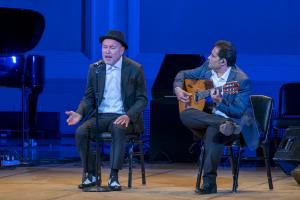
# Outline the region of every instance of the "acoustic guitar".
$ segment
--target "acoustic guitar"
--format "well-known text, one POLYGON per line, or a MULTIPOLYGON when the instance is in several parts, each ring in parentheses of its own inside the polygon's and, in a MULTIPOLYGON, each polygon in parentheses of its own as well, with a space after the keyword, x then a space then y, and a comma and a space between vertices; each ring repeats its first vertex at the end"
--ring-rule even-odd
POLYGON ((213 87, 213 82, 210 80, 199 80, 185 79, 184 86, 184 90, 192 94, 190 101, 191 102, 185 103, 179 100, 179 111, 181 112, 188 108, 194 108, 203 111, 203 109, 207 106, 205 98, 209 96, 210 96, 210 91, 211 89, 215 89, 219 90, 221 94, 226 94, 224 93, 230 94, 234 94, 238 92, 239 90, 239 84, 237 81, 229 82, 219 87, 213 87))

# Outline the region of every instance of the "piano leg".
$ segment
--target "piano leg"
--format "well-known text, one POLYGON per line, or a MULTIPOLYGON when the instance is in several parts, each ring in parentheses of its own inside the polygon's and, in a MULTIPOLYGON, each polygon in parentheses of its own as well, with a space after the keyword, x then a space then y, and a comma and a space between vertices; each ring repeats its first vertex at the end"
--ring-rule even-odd
POLYGON ((27 101, 27 107, 28 125, 28 135, 30 140, 32 141, 37 139, 38 137, 37 133, 36 132, 36 125, 37 117, 36 119, 37 113, 37 105, 38 99, 40 92, 37 90, 32 90, 28 96, 27 101))

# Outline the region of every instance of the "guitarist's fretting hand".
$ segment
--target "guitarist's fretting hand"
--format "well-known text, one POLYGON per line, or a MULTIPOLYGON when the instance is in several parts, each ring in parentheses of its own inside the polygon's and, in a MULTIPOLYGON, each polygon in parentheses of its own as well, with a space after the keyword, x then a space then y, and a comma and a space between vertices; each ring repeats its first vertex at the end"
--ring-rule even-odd
POLYGON ((214 103, 218 104, 221 103, 221 102, 223 98, 220 92, 220 90, 214 88, 210 90, 210 94, 212 99, 214 103))
POLYGON ((192 94, 185 91, 179 87, 176 87, 175 89, 175 93, 177 97, 177 99, 185 103, 190 102, 190 97, 191 99, 192 94))

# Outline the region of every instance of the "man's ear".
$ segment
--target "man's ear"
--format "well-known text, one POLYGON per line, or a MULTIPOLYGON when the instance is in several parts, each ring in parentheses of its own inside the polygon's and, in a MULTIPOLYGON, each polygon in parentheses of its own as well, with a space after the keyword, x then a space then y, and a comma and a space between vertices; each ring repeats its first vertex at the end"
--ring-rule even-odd
POLYGON ((220 61, 221 64, 226 64, 226 59, 224 58, 223 57, 220 61))

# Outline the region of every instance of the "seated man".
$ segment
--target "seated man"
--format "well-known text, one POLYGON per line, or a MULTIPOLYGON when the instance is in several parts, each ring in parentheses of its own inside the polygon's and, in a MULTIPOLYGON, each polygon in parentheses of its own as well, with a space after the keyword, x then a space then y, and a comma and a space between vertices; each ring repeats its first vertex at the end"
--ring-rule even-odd
POLYGON ((240 84, 238 93, 232 94, 224 94, 217 89, 212 88, 210 91, 210 97, 213 103, 212 113, 208 113, 194 108, 188 108, 181 112, 180 117, 182 122, 186 126, 196 135, 203 138, 205 150, 205 159, 203 171, 203 184, 199 194, 208 194, 217 192, 216 178, 217 176, 217 168, 220 162, 223 151, 224 144, 236 138, 238 134, 242 131, 244 137, 251 150, 257 148, 258 142, 258 133, 252 115, 249 98, 251 90, 250 81, 245 73, 235 65, 236 61, 236 50, 230 41, 217 41, 207 61, 201 66, 191 70, 181 71, 176 75, 174 83, 174 90, 178 100, 187 103, 191 100, 192 94, 187 92, 183 89, 185 79, 206 80, 211 80, 214 87, 219 87, 228 82, 236 81, 240 84), (202 134, 204 129, 206 133, 202 134))
POLYGON ((124 56, 123 53, 128 47, 122 32, 115 30, 111 30, 106 35, 99 38, 99 40, 102 45, 102 60, 90 65, 88 75, 87 84, 84 97, 80 103, 76 112, 72 111, 66 111, 66 114, 69 116, 67 120, 68 125, 72 125, 76 124, 82 119, 90 115, 87 113, 94 113, 82 125, 77 128, 75 136, 76 140, 76 144, 84 167, 84 172, 86 172, 86 176, 79 188, 87 187, 96 184, 95 171, 95 160, 90 149, 89 155, 87 155, 88 139, 93 136, 92 134, 110 131, 112 135, 112 140, 110 156, 110 162, 111 170, 108 185, 111 190, 121 190, 121 186, 118 180, 118 171, 122 168, 124 156, 126 137, 126 133, 139 133, 143 132, 143 124, 142 113, 147 104, 146 88, 143 69, 140 64, 124 56), (98 115, 98 121, 99 127, 96 127, 96 115, 98 115), (99 98, 98 106, 95 104, 99 98), (85 169, 88 162, 88 169, 85 169))

